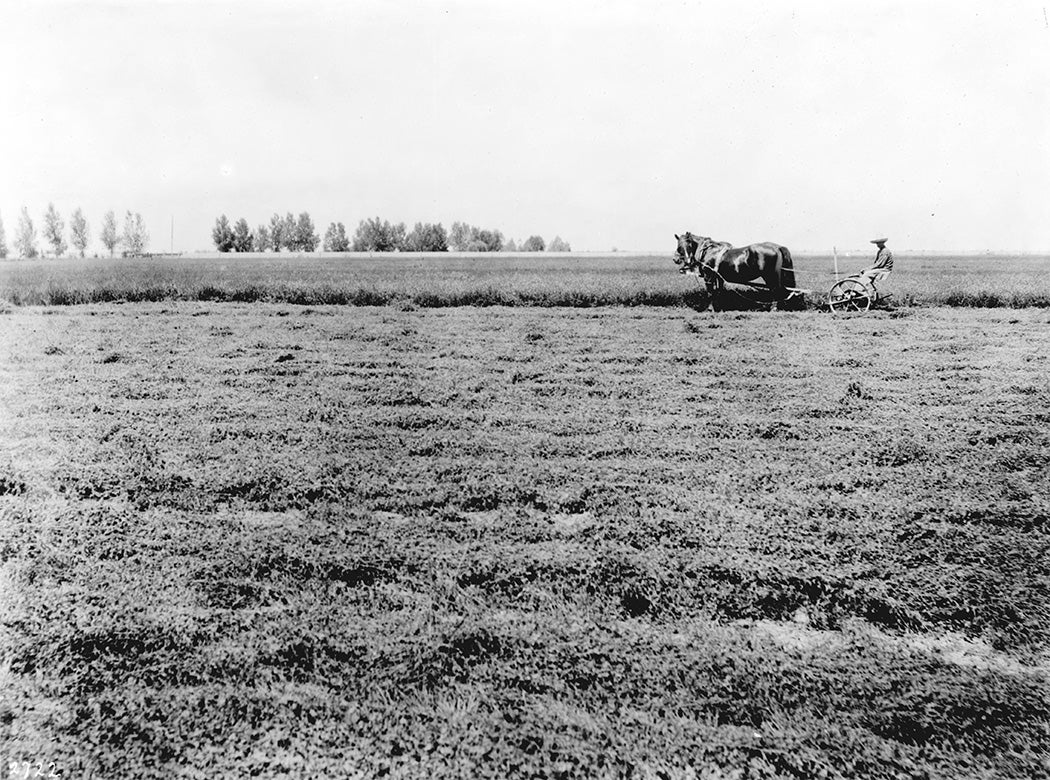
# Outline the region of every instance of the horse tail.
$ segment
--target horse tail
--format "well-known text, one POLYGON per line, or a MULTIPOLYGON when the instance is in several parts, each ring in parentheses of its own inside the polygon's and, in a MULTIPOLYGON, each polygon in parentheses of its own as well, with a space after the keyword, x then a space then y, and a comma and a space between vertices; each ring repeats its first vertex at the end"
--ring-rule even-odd
POLYGON ((787 247, 780 246, 781 262, 781 286, 795 288, 796 282, 791 253, 787 247))

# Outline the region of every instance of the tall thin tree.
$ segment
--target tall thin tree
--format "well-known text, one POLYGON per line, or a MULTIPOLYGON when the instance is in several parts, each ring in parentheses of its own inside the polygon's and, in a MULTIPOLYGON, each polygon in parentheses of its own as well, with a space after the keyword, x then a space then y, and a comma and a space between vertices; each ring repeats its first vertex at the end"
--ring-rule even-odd
POLYGON ((271 250, 279 253, 285 244, 285 223, 282 217, 275 212, 270 219, 270 230, 271 250))
POLYGON ((138 253, 143 254, 148 247, 150 240, 150 236, 145 224, 144 218, 140 213, 136 212, 135 217, 135 230, 138 253))
POLYGON ((100 239, 109 252, 110 256, 113 257, 114 251, 120 240, 117 231, 117 223, 114 211, 109 209, 104 215, 102 228, 100 239))
POLYGON ((307 252, 314 252, 317 248, 321 241, 320 237, 317 235, 309 213, 304 211, 300 213, 299 217, 294 230, 295 240, 298 251, 307 252))
POLYGON ((217 250, 221 253, 227 253, 233 251, 235 246, 234 235, 233 230, 226 215, 222 214, 216 221, 215 226, 212 231, 212 238, 217 250))
POLYGON ((298 242, 297 223, 295 217, 291 212, 287 212, 284 218, 283 225, 283 246, 290 251, 299 251, 300 247, 298 242))
POLYGON ((23 207, 21 212, 18 229, 15 239, 15 247, 19 257, 29 259, 37 257, 36 239, 37 237, 36 230, 30 217, 27 208, 23 207))
POLYGON ((85 251, 89 241, 89 229, 87 221, 81 209, 78 207, 71 217, 70 231, 73 246, 78 250, 81 258, 85 257, 85 251))
POLYGON ((121 237, 125 254, 132 257, 142 256, 149 241, 149 236, 143 218, 141 214, 127 211, 125 219, 123 235, 121 237))
POLYGON ((246 219, 241 218, 234 224, 234 251, 240 253, 252 252, 253 237, 249 226, 246 219))
POLYGON ((63 255, 67 249, 67 245, 64 236, 65 224, 53 203, 49 202, 47 210, 44 217, 44 238, 51 246, 56 257, 63 255))
POLYGON ((253 251, 257 252, 269 252, 271 239, 267 225, 264 223, 258 226, 255 231, 253 237, 253 251))

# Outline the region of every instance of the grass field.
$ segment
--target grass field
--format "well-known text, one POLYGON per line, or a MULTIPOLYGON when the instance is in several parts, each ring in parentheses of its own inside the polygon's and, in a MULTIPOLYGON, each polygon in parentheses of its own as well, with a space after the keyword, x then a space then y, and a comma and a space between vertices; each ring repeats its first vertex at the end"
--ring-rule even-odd
MULTIPOLYGON (((0 261, 0 300, 18 305, 179 300, 251 302, 262 301, 313 305, 336 304, 373 305, 404 303, 427 307, 466 305, 527 305, 584 307, 601 305, 706 306, 697 279, 678 275, 668 252, 665 256, 515 256, 483 255, 444 257, 390 254, 368 257, 349 255, 212 255, 124 260, 0 261)), ((933 305, 995 307, 1050 306, 1050 258, 1035 256, 899 256, 892 277, 880 287, 899 305, 933 305)), ((799 286, 815 291, 807 298, 812 306, 823 303, 834 279, 831 256, 795 256, 799 286)), ((841 270, 852 272, 864 267, 870 258, 841 258, 841 270)))
MULTIPOLYGON (((12 761, 53 761, 64 777, 236 776, 547 777, 1035 777, 1050 774, 1050 506, 1050 315, 1044 310, 913 308, 843 317, 802 313, 705 315, 675 308, 423 308, 414 293, 393 307, 178 302, 16 308, 0 316, 0 627, 0 753, 12 761)), ((350 287, 355 276, 297 282, 290 261, 275 262, 262 284, 350 287)), ((25 304, 49 295, 4 265, 4 295, 25 304)), ((637 272, 659 290, 686 283, 648 259, 637 272)), ((264 272, 246 266, 218 281, 200 264, 201 283, 236 286, 264 272)), ((376 263, 365 286, 397 289, 391 265, 376 263)), ((575 270, 605 291, 613 277, 583 262, 575 270)), ((94 289, 79 270, 62 278, 63 290, 94 289)), ((534 269, 535 284, 567 287, 566 277, 534 269)), ((918 271, 904 263, 889 285, 906 289, 918 271)), ((155 270, 112 278, 130 289, 155 270)), ((1026 295, 1031 287, 1004 282, 1003 295, 1026 295)), ((962 272, 948 284, 984 290, 962 272)), ((526 288, 521 275, 491 280, 526 288)))

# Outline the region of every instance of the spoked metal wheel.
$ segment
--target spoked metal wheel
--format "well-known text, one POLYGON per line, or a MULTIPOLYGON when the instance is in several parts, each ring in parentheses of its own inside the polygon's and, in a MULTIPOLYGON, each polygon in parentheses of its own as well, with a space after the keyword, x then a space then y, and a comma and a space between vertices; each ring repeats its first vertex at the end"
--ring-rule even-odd
POLYGON ((872 303, 872 297, 871 290, 859 280, 854 278, 847 278, 836 283, 829 292, 828 304, 832 311, 865 311, 869 309, 872 303))

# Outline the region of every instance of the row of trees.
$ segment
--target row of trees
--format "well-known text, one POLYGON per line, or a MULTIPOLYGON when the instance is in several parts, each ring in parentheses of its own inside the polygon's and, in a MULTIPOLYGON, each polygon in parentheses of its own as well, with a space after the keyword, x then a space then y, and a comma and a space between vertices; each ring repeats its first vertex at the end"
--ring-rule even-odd
POLYGON ((302 212, 297 220, 290 211, 284 218, 275 213, 271 219, 269 225, 261 224, 253 231, 245 219, 241 218, 232 226, 225 214, 218 218, 212 232, 212 241, 219 252, 257 252, 289 250, 311 252, 315 251, 320 242, 310 216, 307 212, 302 212))
POLYGON ((548 245, 541 236, 535 235, 530 237, 518 246, 512 238, 505 247, 505 251, 540 252, 546 251, 553 252, 571 252, 571 246, 559 236, 555 236, 548 245))
POLYGON ((253 231, 246 219, 241 218, 232 224, 225 214, 217 218, 212 233, 213 243, 219 252, 258 252, 273 251, 314 252, 320 245, 325 252, 367 251, 382 252, 386 251, 433 252, 449 251, 489 252, 508 251, 571 251, 569 244, 556 236, 548 246, 540 236, 531 236, 518 247, 513 240, 506 243, 500 231, 483 229, 456 221, 447 233, 442 224, 418 223, 409 232, 404 222, 394 223, 377 218, 361 220, 351 239, 343 222, 330 222, 322 239, 318 236, 309 213, 303 211, 297 218, 289 211, 284 217, 274 212, 268 224, 260 224, 253 231))
MULTIPOLYGON (((69 244, 66 240, 66 224, 53 203, 49 203, 43 219, 43 238, 56 258, 66 254, 71 245, 83 258, 90 239, 90 229, 86 218, 79 207, 70 216, 69 233, 69 244)), ((137 256, 144 253, 149 243, 149 235, 141 214, 128 211, 125 218, 123 233, 119 233, 115 213, 110 209, 103 218, 100 240, 112 256, 119 245, 124 255, 137 256)), ((13 243, 17 257, 31 259, 39 255, 37 230, 27 208, 23 206, 13 243)), ((0 216, 0 259, 7 258, 9 253, 3 221, 0 216)))
POLYGON ((475 226, 455 221, 452 226, 449 237, 449 244, 454 251, 475 252, 485 251, 532 252, 550 251, 555 252, 571 252, 571 246, 559 236, 555 236, 548 246, 540 235, 534 235, 518 244, 513 238, 505 242, 502 234, 497 230, 492 231, 479 229, 475 226))
MULTIPOLYGON (((366 251, 440 252, 449 250, 471 252, 528 251, 571 252, 569 244, 556 236, 547 246, 540 235, 531 236, 519 245, 513 239, 505 243, 501 231, 480 228, 461 222, 454 222, 449 232, 442 224, 418 223, 409 232, 403 222, 393 224, 379 218, 362 220, 351 239, 343 222, 330 222, 323 238, 319 237, 308 212, 301 212, 297 218, 289 211, 284 217, 275 213, 267 224, 260 224, 253 231, 243 217, 232 225, 226 215, 218 217, 211 238, 219 252, 259 252, 272 251, 315 252, 320 245, 327 252, 366 251)), ((66 224, 53 203, 49 203, 43 221, 43 238, 55 257, 65 255, 71 245, 83 258, 90 240, 90 228, 80 207, 71 214, 67 244, 66 224)), ((123 230, 119 233, 115 213, 111 210, 104 215, 99 239, 112 257, 118 245, 126 257, 143 255, 149 245, 149 235, 141 214, 126 211, 123 230)), ((33 258, 39 255, 37 230, 27 209, 23 206, 14 243, 16 257, 33 258)), ((9 253, 3 221, 0 216, 0 258, 6 258, 9 253)))

